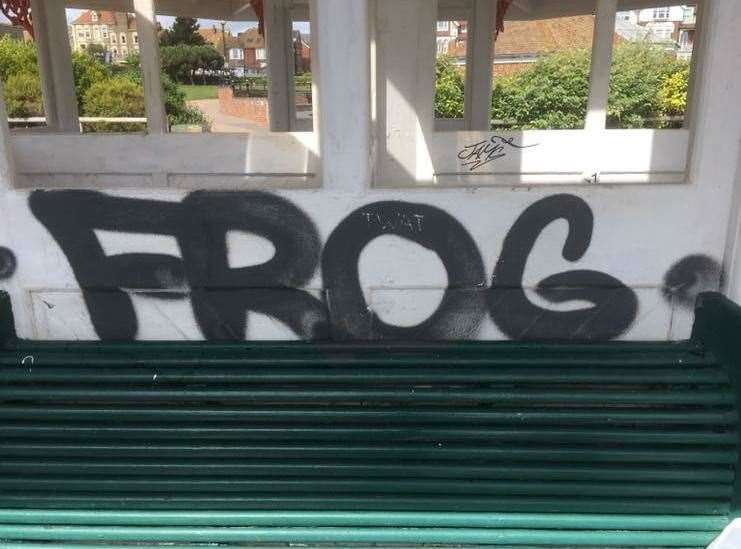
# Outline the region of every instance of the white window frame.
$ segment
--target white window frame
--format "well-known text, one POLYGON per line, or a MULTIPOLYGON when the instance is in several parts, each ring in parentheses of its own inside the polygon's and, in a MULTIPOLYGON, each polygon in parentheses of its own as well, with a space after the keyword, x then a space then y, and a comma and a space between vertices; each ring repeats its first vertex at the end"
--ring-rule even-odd
MULTIPOLYGON (((283 74, 282 87, 276 83, 280 78, 271 78, 271 120, 274 125, 269 133, 221 134, 168 133, 160 80, 159 50, 156 29, 155 0, 132 0, 137 19, 148 124, 145 133, 80 134, 79 118, 72 74, 71 53, 64 4, 53 0, 34 0, 34 21, 41 53, 42 79, 48 81, 44 94, 48 125, 43 131, 13 131, 10 136, 17 170, 16 187, 23 188, 116 188, 136 187, 192 189, 197 188, 240 189, 251 188, 315 188, 321 186, 322 167, 319 126, 319 82, 313 85, 313 131, 297 131, 292 73, 286 68, 294 66, 290 37, 292 19, 310 21, 313 29, 322 29, 315 22, 319 0, 269 0, 265 3, 267 56, 276 74, 283 74), (45 74, 47 65, 53 73, 45 74)), ((236 19, 243 7, 236 2, 217 4, 224 13, 213 13, 213 5, 204 4, 187 7, 204 12, 184 15, 236 19)), ((315 80, 319 78, 318 48, 311 49, 315 80)), ((174 11, 184 4, 178 0, 163 3, 174 11)))
MULTIPOLYGON (((665 183, 687 183, 693 130, 692 105, 688 105, 685 129, 606 129, 606 116, 615 19, 618 8, 624 8, 623 0, 599 0, 592 56, 588 112, 584 130, 489 131, 489 115, 492 50, 488 22, 495 20, 494 3, 489 0, 472 0, 467 7, 458 0, 408 0, 402 3, 391 0, 377 0, 376 10, 374 70, 377 76, 374 112, 376 118, 374 180, 375 187, 411 187, 420 186, 463 187, 566 184, 571 185, 665 183), (451 127, 451 121, 436 121, 434 115, 434 69, 436 45, 436 20, 469 20, 469 33, 466 78, 466 119, 458 121, 457 131, 440 131, 451 127), (485 143, 493 139, 506 150, 505 155, 472 171, 459 156, 475 143, 485 143), (400 60, 399 51, 418 52, 400 60), (440 1, 439 9, 429 10, 429 4, 440 1), (384 21, 388 24, 382 29, 377 21, 384 21)), ((694 67, 703 63, 701 22, 699 18, 694 67)), ((704 0, 702 8, 716 0, 704 0)), ((690 92, 690 103, 697 98, 690 92)))
POLYGON ((244 53, 242 48, 234 47, 233 47, 229 49, 229 59, 233 61, 245 60, 244 59, 244 53))
POLYGON ((448 32, 450 29, 450 22, 448 21, 437 21, 437 31, 440 32, 448 32))

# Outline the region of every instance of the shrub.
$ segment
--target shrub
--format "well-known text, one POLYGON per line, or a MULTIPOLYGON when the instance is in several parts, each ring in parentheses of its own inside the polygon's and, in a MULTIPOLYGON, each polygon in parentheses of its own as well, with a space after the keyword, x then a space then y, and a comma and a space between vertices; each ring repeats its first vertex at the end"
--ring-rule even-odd
POLYGON ((501 120, 505 126, 518 129, 541 129, 548 128, 571 129, 583 127, 586 114, 587 100, 589 89, 589 50, 577 49, 556 53, 540 58, 529 68, 515 74, 495 79, 492 97, 492 119, 501 120))
POLYGON ((608 105, 608 126, 622 128, 662 127, 662 111, 659 98, 659 92, 665 80, 682 68, 685 62, 676 60, 672 54, 666 52, 663 48, 643 43, 625 43, 615 48, 614 58, 611 73, 610 89, 608 105))
MULTIPOLYGON (((129 78, 118 76, 94 83, 86 93, 83 102, 83 111, 86 116, 107 117, 141 117, 145 116, 144 92, 141 86, 129 78)), ((85 128, 91 131, 120 131, 143 130, 146 126, 142 124, 137 125, 112 123, 94 123, 85 128)))
POLYGON ((39 74, 36 49, 33 43, 16 40, 7 35, 0 37, 0 77, 5 83, 11 75, 16 75, 24 73, 39 74))
POLYGON ((27 72, 16 74, 11 74, 7 79, 5 86, 5 98, 7 111, 9 117, 15 117, 24 118, 44 115, 43 104, 39 78, 38 74, 27 72))
MULTIPOLYGON (((664 78, 660 89, 658 93, 658 99, 660 110, 665 116, 680 117, 686 112, 690 70, 688 65, 676 72, 664 78)), ((682 124, 673 124, 680 126, 682 124)))
POLYGON ((87 53, 75 52, 72 57, 74 80, 80 110, 82 111, 84 99, 88 91, 93 84, 108 79, 111 74, 108 68, 98 59, 87 53))
POLYGON ((434 103, 435 107, 435 115, 439 118, 462 118, 464 114, 465 81, 461 70, 455 66, 452 59, 447 56, 438 56, 436 64, 436 90, 434 103))

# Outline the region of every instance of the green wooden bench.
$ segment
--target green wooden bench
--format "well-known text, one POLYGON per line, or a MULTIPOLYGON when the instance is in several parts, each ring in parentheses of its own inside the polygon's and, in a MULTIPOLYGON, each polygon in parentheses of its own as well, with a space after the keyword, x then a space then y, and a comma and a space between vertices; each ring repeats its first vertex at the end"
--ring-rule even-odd
POLYGON ((692 340, 681 343, 532 344, 506 343, 365 344, 47 343, 16 340, 7 296, 0 321, 4 346, 0 356, 0 547, 8 549, 98 549, 118 547, 264 547, 289 544, 314 546, 680 547, 705 548, 734 517, 741 501, 738 418, 741 363, 741 309, 717 294, 704 294, 700 301, 692 340))

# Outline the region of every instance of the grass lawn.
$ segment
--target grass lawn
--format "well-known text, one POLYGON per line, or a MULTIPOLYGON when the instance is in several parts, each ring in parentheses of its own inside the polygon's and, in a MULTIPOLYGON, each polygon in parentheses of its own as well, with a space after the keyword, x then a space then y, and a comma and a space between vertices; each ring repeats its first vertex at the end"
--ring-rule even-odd
POLYGON ((218 99, 218 88, 214 85, 181 85, 179 86, 186 96, 186 101, 209 99, 218 99))

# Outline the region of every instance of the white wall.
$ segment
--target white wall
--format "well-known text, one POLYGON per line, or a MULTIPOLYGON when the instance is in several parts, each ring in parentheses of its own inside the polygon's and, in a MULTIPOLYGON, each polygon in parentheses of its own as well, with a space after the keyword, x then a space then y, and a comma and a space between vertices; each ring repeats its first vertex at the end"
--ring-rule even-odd
MULTIPOLYGON (((708 60, 703 66, 689 184, 442 189, 372 189, 371 184, 371 132, 366 5, 362 0, 316 0, 321 30, 313 38, 322 60, 319 67, 322 188, 275 191, 271 195, 193 195, 178 189, 115 188, 115 175, 100 177, 111 182, 92 195, 34 195, 35 213, 28 207, 32 190, 14 190, 4 168, 0 229, 2 288, 11 293, 19 335, 31 338, 91 339, 101 336, 171 339, 232 336, 265 339, 319 336, 364 338, 397 337, 498 339, 508 337, 611 337, 629 339, 680 339, 689 336, 692 298, 698 289, 719 287, 714 266, 723 263, 741 136, 741 41, 741 2, 717 2, 711 13, 708 60), (570 292, 540 296, 533 290, 543 279, 570 270, 555 281, 572 287, 570 292), (120 286, 138 284, 170 295, 137 292, 131 299, 115 291, 120 286), (573 217, 571 257, 563 258, 569 225, 562 217, 573 217), (521 282, 512 278, 518 258, 526 262, 521 282), (237 269, 266 263, 272 256, 277 261, 256 272, 237 269), (221 292, 187 294, 191 288, 204 285, 221 292), (111 196, 123 197, 108 214, 104 211, 111 196), (356 268, 366 305, 353 286, 356 268), (489 290, 498 261, 498 292, 489 290), (107 260, 94 254, 137 254, 107 260), (531 250, 526 241, 531 231, 538 236, 531 250), (105 213, 94 227, 84 220, 105 213), (321 323, 329 317, 332 328, 328 333, 321 323), (667 275, 674 292, 664 292, 667 275), (90 291, 86 306, 80 286, 90 291), (67 246, 64 251, 47 227, 67 246), (451 284, 440 310, 441 297, 451 284), (393 329, 420 325, 414 330, 393 329)), ((141 181, 158 181, 150 172, 141 181)))
MULTIPOLYGON (((678 5, 669 7, 669 16, 668 21, 677 22, 683 21, 684 17, 684 10, 682 5, 678 5)), ((654 9, 643 9, 639 11, 638 21, 642 23, 650 22, 654 21, 654 9)))

